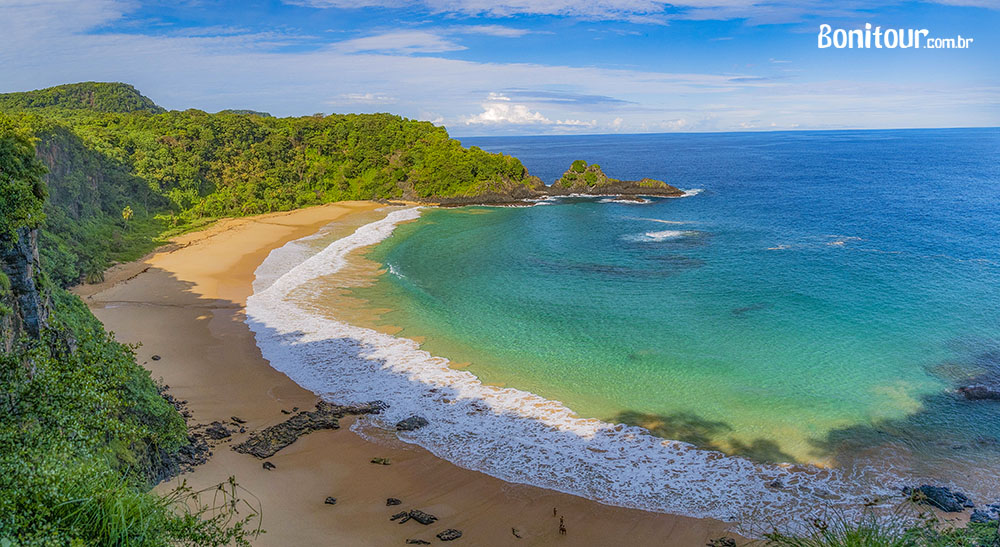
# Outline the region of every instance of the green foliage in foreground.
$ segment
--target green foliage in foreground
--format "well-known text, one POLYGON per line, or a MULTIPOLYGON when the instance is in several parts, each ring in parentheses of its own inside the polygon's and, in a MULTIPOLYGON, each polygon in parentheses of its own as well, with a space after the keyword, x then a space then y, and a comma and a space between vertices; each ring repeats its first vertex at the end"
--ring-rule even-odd
POLYGON ((249 111, 224 111, 213 115, 196 110, 166 112, 125 84, 86 83, 0 96, 0 120, 38 138, 37 153, 51 170, 46 179, 52 198, 45 210, 48 216, 42 235, 41 251, 51 275, 63 286, 97 275, 112 262, 134 259, 154 247, 164 230, 182 230, 205 219, 258 214, 351 199, 399 199, 428 200, 470 197, 540 184, 516 158, 461 146, 441 127, 388 114, 341 115, 276 118, 249 111), (135 212, 132 220, 124 223, 120 212, 127 206, 135 212))
POLYGON ((12 241, 16 239, 16 230, 23 227, 35 228, 44 218, 42 210, 43 204, 46 197, 46 189, 40 178, 45 171, 41 162, 36 158, 31 140, 30 132, 8 119, 0 117, 0 240, 12 241))
MULTIPOLYGON (((29 545, 215 545, 244 542, 249 523, 232 514, 238 505, 203 503, 191 491, 183 489, 162 497, 150 492, 150 474, 165 456, 187 442, 184 420, 160 395, 148 372, 135 363, 133 349, 114 341, 78 298, 60 289, 53 289, 50 324, 39 341, 24 340, 14 352, 0 354, 0 544, 29 545)), ((237 499, 236 485, 223 492, 226 503, 237 499)))
POLYGON ((923 513, 907 518, 900 512, 889 515, 879 515, 867 510, 861 517, 854 519, 838 516, 829 520, 815 519, 812 524, 813 532, 804 534, 791 534, 774 531, 765 535, 764 545, 779 547, 1000 547, 1000 534, 996 523, 971 523, 963 528, 957 528, 941 522, 929 513, 923 513))

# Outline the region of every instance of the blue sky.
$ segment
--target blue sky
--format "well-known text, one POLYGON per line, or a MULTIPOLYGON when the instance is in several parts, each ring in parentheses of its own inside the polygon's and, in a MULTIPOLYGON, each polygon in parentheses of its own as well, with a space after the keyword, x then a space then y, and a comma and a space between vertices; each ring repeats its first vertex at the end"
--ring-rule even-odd
POLYGON ((249 108, 284 115, 342 112, 390 112, 443 125, 454 135, 709 131, 916 127, 1000 126, 1000 0, 875 1, 767 0, 601 0, 583 3, 571 0, 286 0, 282 1, 0 0, 0 91, 21 91, 72 81, 127 81, 165 107, 175 109, 249 108), (819 24, 846 29, 862 28, 866 22, 886 28, 927 29, 932 38, 972 37, 975 41, 969 49, 817 49, 819 24))

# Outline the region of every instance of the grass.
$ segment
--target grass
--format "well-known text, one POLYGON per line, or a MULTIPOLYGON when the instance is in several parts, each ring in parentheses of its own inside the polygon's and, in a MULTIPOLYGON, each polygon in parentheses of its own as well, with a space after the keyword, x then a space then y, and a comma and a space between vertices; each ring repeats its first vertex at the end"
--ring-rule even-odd
POLYGON ((938 519, 934 513, 923 511, 910 501, 906 501, 889 514, 878 513, 868 505, 859 516, 849 517, 839 512, 829 519, 814 519, 809 525, 810 529, 802 532, 786 532, 777 530, 764 534, 764 540, 758 544, 777 547, 1000 547, 1000 532, 996 523, 971 523, 964 527, 955 527, 938 519))

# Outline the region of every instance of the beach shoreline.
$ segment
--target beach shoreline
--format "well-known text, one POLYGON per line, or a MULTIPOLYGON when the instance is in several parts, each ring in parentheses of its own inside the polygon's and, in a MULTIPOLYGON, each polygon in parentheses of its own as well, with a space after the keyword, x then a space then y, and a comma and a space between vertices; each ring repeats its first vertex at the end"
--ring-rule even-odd
POLYGON ((536 487, 510 483, 451 464, 414 445, 401 442, 389 430, 372 443, 347 430, 352 420, 344 419, 340 430, 319 431, 306 435, 268 460, 277 467, 271 471, 262 470, 261 460, 229 450, 251 432, 286 420, 282 410, 311 410, 319 398, 274 369, 264 360, 244 319, 244 307, 257 267, 273 249, 314 233, 335 220, 347 228, 375 220, 384 204, 372 202, 343 202, 289 212, 220 221, 207 229, 174 238, 173 243, 136 262, 113 267, 102 284, 81 286, 76 291, 119 341, 140 344, 137 360, 168 385, 174 398, 185 401, 192 415, 191 424, 230 420, 234 415, 246 421, 246 431, 219 442, 209 462, 158 487, 167 491, 183 480, 196 489, 222 482, 232 475, 261 502, 265 534, 253 542, 257 545, 312 545, 316 544, 393 545, 411 538, 436 542, 434 535, 448 528, 462 530, 465 543, 480 545, 541 545, 555 542, 601 544, 624 541, 637 545, 700 545, 726 534, 727 523, 616 507, 536 487), (407 509, 421 509, 439 517, 430 527, 411 522, 399 525, 389 520, 390 515, 407 509), (565 519, 568 535, 560 537, 553 507, 565 519), (372 457, 390 458, 392 466, 371 465, 372 457), (400 506, 386 507, 389 496, 403 500, 400 506), (337 497, 337 505, 324 504, 326 496, 337 497))

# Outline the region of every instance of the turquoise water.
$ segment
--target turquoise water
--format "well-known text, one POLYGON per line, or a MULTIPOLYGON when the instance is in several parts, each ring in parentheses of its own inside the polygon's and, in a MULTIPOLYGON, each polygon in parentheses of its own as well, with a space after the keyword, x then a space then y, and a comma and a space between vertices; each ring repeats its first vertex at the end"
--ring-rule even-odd
POLYGON ((429 209, 367 253, 390 270, 371 287, 354 290, 374 306, 393 309, 382 320, 402 328, 401 337, 426 337, 423 349, 462 364, 484 381, 522 389, 564 403, 582 416, 645 426, 657 435, 760 460, 844 466, 886 461, 911 473, 961 484, 986 496, 1000 493, 992 481, 1000 440, 1000 404, 962 401, 952 390, 962 381, 1000 368, 1000 130, 954 130, 468 139, 466 143, 518 155, 532 172, 553 180, 573 159, 587 158, 618 178, 656 177, 682 188, 704 190, 690 197, 631 204, 576 197, 530 208, 429 209))

